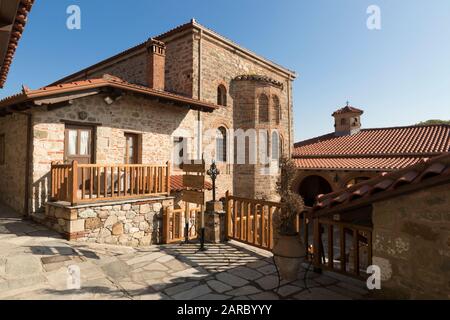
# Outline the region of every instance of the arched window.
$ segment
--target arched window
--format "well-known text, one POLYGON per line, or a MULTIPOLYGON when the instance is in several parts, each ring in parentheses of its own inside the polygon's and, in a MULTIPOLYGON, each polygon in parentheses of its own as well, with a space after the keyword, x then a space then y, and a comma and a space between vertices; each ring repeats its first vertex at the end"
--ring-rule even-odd
POLYGON ((271 143, 272 149, 272 153, 271 151, 272 156, 272 160, 277 161, 279 160, 280 156, 280 144, 278 132, 274 131, 272 133, 272 145, 271 143))
POLYGON ((217 104, 222 106, 226 106, 227 104, 227 93, 226 89, 224 85, 219 85, 217 89, 217 104))
POLYGON ((259 113, 259 122, 261 123, 265 123, 269 122, 269 101, 268 97, 264 94, 261 94, 258 99, 259 113))
POLYGON ((281 110, 279 98, 277 96, 273 96, 272 100, 273 102, 273 107, 272 118, 273 116, 272 122, 278 124, 280 123, 281 117, 281 110))
POLYGON ((220 126, 217 130, 216 139, 216 161, 219 162, 226 162, 227 160, 227 133, 225 128, 220 126))

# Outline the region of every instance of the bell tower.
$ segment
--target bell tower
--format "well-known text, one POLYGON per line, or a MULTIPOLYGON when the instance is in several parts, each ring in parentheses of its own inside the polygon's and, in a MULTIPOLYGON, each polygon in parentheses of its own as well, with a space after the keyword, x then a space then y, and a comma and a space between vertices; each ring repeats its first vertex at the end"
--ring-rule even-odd
POLYGON ((360 118, 364 111, 349 105, 349 102, 347 102, 346 106, 335 111, 332 115, 335 119, 335 135, 338 136, 351 135, 359 132, 361 128, 361 123, 360 118))

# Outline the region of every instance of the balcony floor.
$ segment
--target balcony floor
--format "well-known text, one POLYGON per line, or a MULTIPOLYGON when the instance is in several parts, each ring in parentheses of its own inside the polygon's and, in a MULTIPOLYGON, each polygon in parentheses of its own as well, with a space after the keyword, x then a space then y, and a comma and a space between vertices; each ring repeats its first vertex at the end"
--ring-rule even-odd
POLYGON ((207 251, 198 252, 198 244, 181 245, 177 244, 136 248, 107 245, 74 243, 62 239, 58 234, 30 221, 24 221, 8 208, 0 206, 0 299, 38 299, 55 300, 78 299, 134 299, 138 300, 155 299, 271 299, 364 299, 367 294, 365 283, 352 279, 326 272, 321 275, 308 271, 304 282, 305 267, 299 274, 299 280, 292 283, 282 282, 278 289, 277 273, 270 253, 252 248, 233 241, 227 244, 207 245, 207 251), (68 289, 68 268, 71 264, 79 267, 81 276, 81 290, 68 289))

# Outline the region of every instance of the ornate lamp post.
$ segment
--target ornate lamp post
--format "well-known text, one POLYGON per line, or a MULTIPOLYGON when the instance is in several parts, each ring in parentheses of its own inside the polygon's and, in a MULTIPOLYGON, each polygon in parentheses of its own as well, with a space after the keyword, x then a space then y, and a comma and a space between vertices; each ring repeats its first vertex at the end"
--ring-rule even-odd
POLYGON ((215 182, 217 178, 218 175, 220 175, 220 171, 217 167, 215 161, 214 159, 211 164, 210 169, 207 170, 207 176, 208 174, 211 178, 212 182, 212 196, 214 203, 216 200, 216 189, 215 182))

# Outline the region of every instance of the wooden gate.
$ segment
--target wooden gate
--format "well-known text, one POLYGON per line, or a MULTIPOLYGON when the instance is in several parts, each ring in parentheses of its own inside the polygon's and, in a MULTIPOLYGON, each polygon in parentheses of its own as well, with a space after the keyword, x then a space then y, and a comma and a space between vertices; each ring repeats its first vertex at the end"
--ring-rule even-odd
MULTIPOLYGON (((175 209, 170 208, 172 207, 167 207, 164 213, 163 220, 163 243, 167 244, 177 242, 183 241, 185 238, 184 232, 185 222, 185 208, 175 209)), ((189 221, 189 228, 188 232, 190 240, 198 238, 198 228, 199 230, 198 221, 199 221, 198 216, 201 211, 201 208, 190 208, 188 217, 189 221)))

